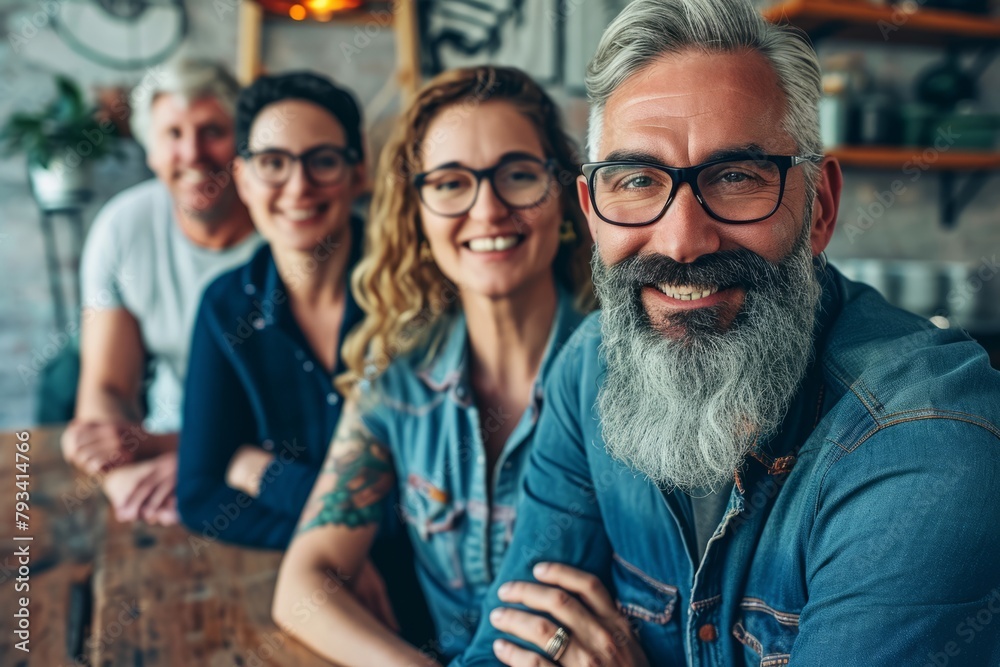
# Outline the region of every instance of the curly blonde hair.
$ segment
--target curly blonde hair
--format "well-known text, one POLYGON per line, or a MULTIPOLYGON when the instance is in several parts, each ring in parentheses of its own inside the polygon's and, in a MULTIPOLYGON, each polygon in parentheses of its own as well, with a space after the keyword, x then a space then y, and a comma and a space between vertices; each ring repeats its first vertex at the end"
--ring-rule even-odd
POLYGON ((503 101, 513 106, 535 126, 544 154, 556 162, 556 177, 564 218, 574 227, 575 241, 562 243, 552 266, 557 283, 577 296, 576 306, 584 312, 594 307, 590 270, 591 238, 573 186, 580 165, 574 141, 563 131, 559 110, 547 94, 526 74, 514 68, 482 66, 444 72, 428 82, 410 103, 381 154, 374 186, 371 214, 366 226, 365 253, 353 272, 351 283, 354 295, 366 316, 343 343, 342 355, 348 370, 337 378, 338 389, 348 394, 360 379, 372 380, 385 370, 393 360, 415 349, 433 331, 443 315, 458 310, 458 289, 430 262, 422 261, 421 247, 425 240, 420 219, 418 194, 411 181, 422 169, 422 147, 429 124, 444 108, 461 107, 471 112, 484 101, 503 101))

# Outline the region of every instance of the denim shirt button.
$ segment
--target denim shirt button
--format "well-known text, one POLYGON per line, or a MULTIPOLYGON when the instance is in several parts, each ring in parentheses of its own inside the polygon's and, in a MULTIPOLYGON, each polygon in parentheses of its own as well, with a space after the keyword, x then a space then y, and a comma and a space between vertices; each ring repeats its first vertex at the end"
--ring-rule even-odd
POLYGON ((254 285, 252 284, 246 284, 244 288, 245 294, 249 295, 253 295, 256 293, 256 289, 254 285))
POLYGON ((305 361, 302 367, 305 372, 310 372, 313 370, 314 366, 313 362, 309 361, 305 361))
POLYGON ((339 398, 337 394, 333 392, 327 394, 326 400, 329 405, 337 405, 339 398))
POLYGON ((305 359, 305 353, 303 350, 299 349, 295 351, 295 355, 296 359, 301 360, 305 359))
POLYGON ((269 439, 262 441, 262 446, 264 450, 269 451, 273 451, 274 447, 274 442, 269 439))
POLYGON ((714 641, 718 638, 718 634, 716 626, 712 624, 704 624, 698 628, 698 638, 703 642, 709 643, 714 641))
POLYGON ((466 391, 464 387, 460 386, 456 388, 455 393, 458 398, 462 400, 464 400, 466 396, 466 391))

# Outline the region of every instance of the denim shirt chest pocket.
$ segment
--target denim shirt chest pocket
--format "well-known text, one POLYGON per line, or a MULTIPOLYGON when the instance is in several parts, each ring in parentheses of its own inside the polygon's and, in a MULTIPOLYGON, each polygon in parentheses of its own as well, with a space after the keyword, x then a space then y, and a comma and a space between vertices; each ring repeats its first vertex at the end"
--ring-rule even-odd
POLYGON ((677 613, 679 601, 678 588, 674 585, 656 580, 617 554, 613 558, 611 573, 615 599, 617 605, 622 614, 628 618, 635 633, 645 647, 656 647, 660 650, 669 650, 668 646, 680 646, 680 624, 677 613))
POLYGON ((439 581, 453 589, 462 589, 465 585, 461 553, 461 530, 466 518, 466 508, 443 484, 434 482, 416 473, 410 473, 407 478, 401 500, 401 514, 415 539, 416 553, 423 566, 439 581))
POLYGON ((789 664, 792 647, 798 635, 799 614, 787 611, 776 610, 759 598, 747 597, 741 600, 737 617, 732 629, 732 635, 744 646, 744 656, 747 664, 763 667, 777 667, 789 664))

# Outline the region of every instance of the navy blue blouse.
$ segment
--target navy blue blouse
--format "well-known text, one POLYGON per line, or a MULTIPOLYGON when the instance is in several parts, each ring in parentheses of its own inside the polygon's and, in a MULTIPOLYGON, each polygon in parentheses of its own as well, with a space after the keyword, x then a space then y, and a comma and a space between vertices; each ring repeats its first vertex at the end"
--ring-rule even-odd
MULTIPOLYGON (((177 499, 181 519, 194 533, 248 546, 283 549, 287 546, 322 464, 342 409, 342 396, 333 388, 332 378, 344 370, 339 345, 363 315, 348 287, 334 374, 326 372, 294 318, 286 290, 267 244, 246 264, 219 277, 204 292, 193 335, 185 391, 183 423, 179 447, 177 499), (225 475, 232 456, 242 444, 256 444, 275 454, 274 462, 265 470, 257 499, 226 485, 225 475)), ((352 267, 359 257, 363 234, 358 223, 354 223, 351 259, 344 280, 346 285, 352 267)))

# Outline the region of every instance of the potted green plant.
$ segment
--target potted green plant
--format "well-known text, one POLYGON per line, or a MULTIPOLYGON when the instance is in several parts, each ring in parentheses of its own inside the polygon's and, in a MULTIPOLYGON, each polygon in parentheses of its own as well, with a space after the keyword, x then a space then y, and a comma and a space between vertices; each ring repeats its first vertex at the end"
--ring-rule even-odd
POLYGON ((115 150, 116 130, 110 119, 99 120, 95 108, 88 105, 79 87, 68 77, 56 76, 56 97, 42 111, 14 113, 0 131, 0 154, 8 156, 24 152, 27 157, 30 184, 40 207, 49 210, 70 207, 81 204, 89 196, 92 164, 115 150))

